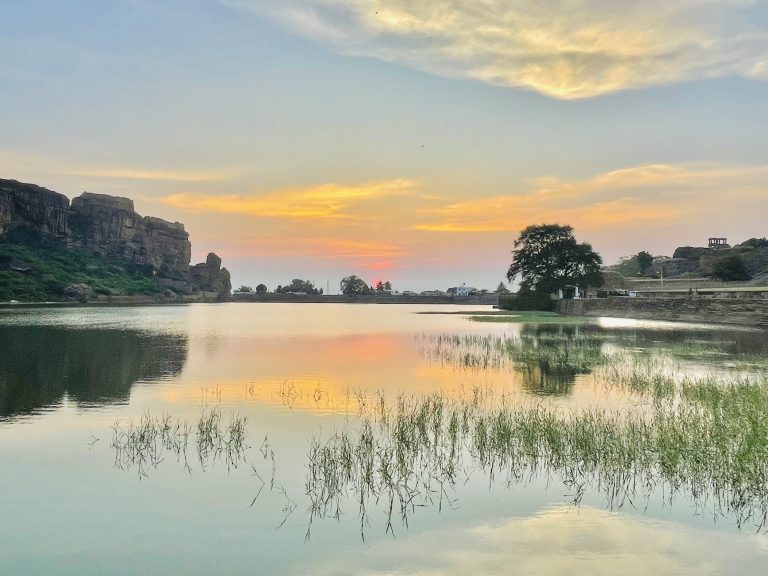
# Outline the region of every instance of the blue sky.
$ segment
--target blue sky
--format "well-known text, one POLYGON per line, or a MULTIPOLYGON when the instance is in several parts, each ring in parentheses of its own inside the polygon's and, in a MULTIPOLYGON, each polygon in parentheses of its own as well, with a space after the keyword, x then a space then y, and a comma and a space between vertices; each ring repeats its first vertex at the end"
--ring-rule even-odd
POLYGON ((389 279, 400 289, 444 288, 464 282, 493 289, 503 278, 516 234, 524 225, 555 221, 574 225, 578 239, 591 242, 608 262, 640 250, 669 255, 677 245, 702 244, 710 234, 737 240, 767 235, 768 191, 768 22, 766 2, 686 0, 662 2, 560 0, 545 4, 525 1, 393 0, 172 0, 0 1, 0 176, 40 184, 73 197, 84 190, 132 197, 140 212, 186 223, 197 260, 213 249, 223 257, 236 283, 277 285, 297 276, 336 286, 343 275, 389 279))

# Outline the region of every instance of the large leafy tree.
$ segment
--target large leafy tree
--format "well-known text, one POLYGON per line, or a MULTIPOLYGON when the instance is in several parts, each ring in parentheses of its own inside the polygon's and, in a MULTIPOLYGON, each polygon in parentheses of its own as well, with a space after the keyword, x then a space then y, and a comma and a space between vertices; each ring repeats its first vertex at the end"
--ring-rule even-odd
POLYGON ((370 289, 366 282, 357 276, 353 275, 352 276, 344 277, 340 283, 341 292, 346 295, 358 295, 370 293, 370 289))
POLYGON ((574 239, 572 227, 552 224, 544 224, 526 227, 515 242, 513 253, 513 261, 507 273, 507 278, 511 282, 519 276, 521 280, 521 290, 549 294, 569 285, 598 287, 602 285, 603 279, 601 271, 602 259, 592 248, 590 244, 579 243, 574 239))

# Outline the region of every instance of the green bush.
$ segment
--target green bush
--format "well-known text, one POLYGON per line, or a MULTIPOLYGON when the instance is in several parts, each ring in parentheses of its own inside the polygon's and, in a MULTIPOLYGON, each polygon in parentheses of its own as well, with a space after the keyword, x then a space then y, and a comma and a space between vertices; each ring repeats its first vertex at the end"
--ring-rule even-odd
POLYGON ((749 280, 751 276, 743 260, 737 256, 727 256, 716 261, 714 265, 713 276, 724 281, 744 281, 749 280))
POLYGON ((554 302, 549 294, 544 294, 539 292, 521 289, 519 292, 512 294, 499 294, 499 309, 518 311, 550 311, 554 310, 554 302))

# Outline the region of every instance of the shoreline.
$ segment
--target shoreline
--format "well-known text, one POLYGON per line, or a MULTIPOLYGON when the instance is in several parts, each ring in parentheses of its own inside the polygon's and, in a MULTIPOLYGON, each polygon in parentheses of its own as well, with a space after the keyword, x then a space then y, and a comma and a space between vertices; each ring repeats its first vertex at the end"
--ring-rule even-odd
POLYGON ((603 299, 561 300, 557 302, 556 312, 562 316, 581 317, 585 318, 596 317, 623 318, 725 325, 768 330, 768 298, 763 297, 725 298, 704 297, 700 298, 671 298, 667 297, 623 298, 612 297, 603 299))
POLYGON ((298 304, 369 304, 444 305, 467 306, 485 306, 496 305, 498 301, 494 294, 481 297, 426 297, 414 296, 400 297, 367 295, 369 296, 353 296, 333 295, 329 296, 311 295, 276 295, 270 294, 244 298, 240 296, 224 300, 197 297, 178 299, 169 299, 145 297, 123 297, 83 302, 71 301, 27 302, 0 302, 0 309, 18 308, 59 307, 105 307, 158 306, 178 306, 192 304, 263 303, 298 304))

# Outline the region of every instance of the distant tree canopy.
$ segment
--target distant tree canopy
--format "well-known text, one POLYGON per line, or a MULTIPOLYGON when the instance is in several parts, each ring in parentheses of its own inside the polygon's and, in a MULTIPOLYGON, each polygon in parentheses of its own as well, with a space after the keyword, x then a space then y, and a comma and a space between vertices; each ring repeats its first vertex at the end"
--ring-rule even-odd
POLYGON ((322 289, 317 289, 311 281, 298 279, 293 279, 289 285, 285 286, 280 286, 274 291, 277 293, 281 293, 285 294, 290 293, 298 293, 318 295, 323 293, 322 289))
POLYGON ((644 251, 640 251, 635 257, 641 269, 641 273, 645 273, 650 266, 654 263, 654 257, 649 253, 644 251))
POLYGON ((371 290, 370 289, 366 282, 357 276, 351 275, 342 279, 340 283, 340 288, 343 295, 360 295, 369 294, 371 290))
POLYGON ((256 288, 256 293, 259 294, 263 294, 267 293, 268 289, 267 289, 266 285, 262 284, 258 284, 256 288))
POLYGON ((238 292, 242 292, 249 293, 253 292, 252 288, 249 286, 243 285, 237 289, 238 292))
POLYGON ((621 258, 618 264, 612 267, 612 268, 626 277, 643 275, 647 274, 648 270, 652 265, 654 261, 654 257, 649 252, 642 251, 637 254, 630 257, 621 258))
POLYGON ((375 283, 374 288, 375 292, 383 292, 387 291, 387 292, 392 290, 392 286, 390 282, 388 281, 382 281, 380 280, 375 283))
POLYGON ((500 283, 497 288, 496 292, 500 294, 505 294, 510 292, 510 290, 505 286, 503 282, 500 282, 500 283))
POLYGON ((572 227, 552 224, 546 224, 526 227, 515 242, 513 253, 513 261, 507 273, 507 279, 511 282, 517 277, 521 277, 521 291, 533 291, 543 294, 550 294, 569 285, 598 287, 602 285, 603 279, 601 270, 602 258, 594 252, 590 244, 576 242, 572 227))
POLYGON ((751 276, 743 260, 737 256, 733 255, 719 259, 715 262, 713 272, 714 277, 724 281, 744 281, 749 280, 751 276))

